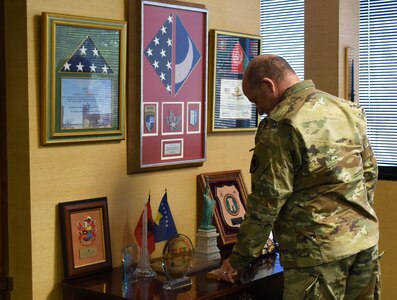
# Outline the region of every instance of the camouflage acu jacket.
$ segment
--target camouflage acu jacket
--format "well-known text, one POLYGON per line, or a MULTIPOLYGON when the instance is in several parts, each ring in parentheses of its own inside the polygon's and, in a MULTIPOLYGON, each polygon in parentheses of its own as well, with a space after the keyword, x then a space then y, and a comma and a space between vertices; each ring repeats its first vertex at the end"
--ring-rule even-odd
POLYGON ((375 158, 366 135, 366 119, 363 109, 357 104, 336 97, 316 89, 312 81, 308 80, 294 85, 287 90, 284 98, 259 125, 255 139, 255 147, 251 164, 252 191, 248 198, 246 215, 239 232, 230 260, 233 267, 238 269, 246 265, 259 254, 273 226, 274 237, 279 244, 281 264, 285 267, 309 267, 337 260, 354 254, 377 244, 378 240, 378 219, 372 207, 374 193, 378 172, 375 158))

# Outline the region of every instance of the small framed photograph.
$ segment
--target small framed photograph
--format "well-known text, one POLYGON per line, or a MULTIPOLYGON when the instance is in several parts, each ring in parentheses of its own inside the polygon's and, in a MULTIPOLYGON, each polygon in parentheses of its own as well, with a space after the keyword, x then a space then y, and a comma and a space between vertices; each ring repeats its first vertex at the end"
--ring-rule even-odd
POLYGON ((255 105, 248 100, 243 93, 242 88, 242 80, 244 72, 250 61, 255 57, 261 53, 261 40, 260 36, 251 35, 215 30, 210 30, 210 56, 211 60, 210 65, 209 79, 212 84, 210 84, 210 96, 212 101, 209 101, 209 109, 211 117, 208 124, 208 128, 210 132, 224 131, 248 131, 256 130, 259 120, 255 105))
POLYGON ((204 5, 184 2, 168 1, 144 1, 134 1, 129 10, 129 26, 140 29, 129 32, 128 43, 129 70, 136 70, 128 74, 128 81, 133 88, 129 89, 128 113, 127 148, 128 173, 134 173, 203 165, 206 158, 207 98, 208 25, 207 10, 204 5))
POLYGON ((120 140, 125 138, 125 105, 126 49, 126 21, 121 21, 73 16, 49 13, 43 13, 42 17, 43 27, 43 49, 41 125, 41 144, 45 144, 113 140, 120 140))
POLYGON ((98 198, 59 203, 59 210, 63 257, 65 279, 69 279, 112 269, 112 265, 110 241, 108 216, 107 197, 98 198))
MULTIPOLYGON (((241 171, 242 170, 231 170, 227 171, 208 173, 202 173, 197 176, 198 184, 198 212, 202 211, 199 206, 203 204, 203 194, 205 190, 206 182, 207 177, 210 188, 210 196, 216 201, 216 205, 214 207, 214 224, 216 227, 219 234, 219 246, 224 246, 236 243, 239 227, 244 217, 248 195, 241 171)), ((197 219, 200 220, 201 216, 197 219)))

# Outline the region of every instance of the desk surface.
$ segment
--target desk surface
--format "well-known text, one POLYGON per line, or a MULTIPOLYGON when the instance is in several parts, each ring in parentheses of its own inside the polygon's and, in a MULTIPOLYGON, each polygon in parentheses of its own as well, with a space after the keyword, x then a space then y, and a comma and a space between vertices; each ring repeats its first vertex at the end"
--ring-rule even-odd
POLYGON ((208 278, 207 275, 208 270, 198 272, 189 276, 192 280, 192 285, 187 288, 180 289, 173 291, 167 291, 162 288, 163 283, 167 279, 160 273, 156 278, 148 279, 142 279, 123 283, 123 276, 121 268, 116 268, 109 272, 100 273, 95 275, 70 280, 62 282, 63 296, 63 300, 74 299, 72 300, 109 299, 216 299, 238 299, 244 294, 249 295, 251 299, 282 299, 283 279, 283 270, 279 263, 278 254, 273 256, 260 259, 253 266, 250 271, 243 272, 241 275, 241 282, 233 284, 208 278))

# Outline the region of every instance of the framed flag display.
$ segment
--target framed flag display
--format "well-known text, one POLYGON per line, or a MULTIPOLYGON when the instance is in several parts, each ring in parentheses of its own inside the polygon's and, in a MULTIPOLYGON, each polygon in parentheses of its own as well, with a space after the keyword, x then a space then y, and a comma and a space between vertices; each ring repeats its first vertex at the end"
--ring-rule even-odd
POLYGON ((43 49, 41 127, 41 144, 111 140, 120 140, 125 138, 125 100, 126 30, 127 26, 125 21, 121 21, 80 17, 49 13, 43 13, 43 49))
POLYGON ((261 40, 259 36, 228 32, 216 30, 211 30, 210 35, 211 62, 210 67, 210 81, 212 82, 210 90, 211 100, 209 104, 210 112, 211 116, 209 124, 209 131, 215 132, 220 131, 237 131, 256 130, 259 120, 255 105, 246 98, 242 91, 242 80, 243 74, 249 62, 261 52, 261 40))
POLYGON ((206 158, 207 96, 207 11, 204 6, 184 3, 180 5, 175 0, 171 3, 146 1, 136 1, 135 5, 131 3, 129 18, 130 25, 141 29, 141 33, 129 32, 129 71, 129 83, 135 87, 129 90, 128 113, 128 172, 133 173, 202 165, 206 158))

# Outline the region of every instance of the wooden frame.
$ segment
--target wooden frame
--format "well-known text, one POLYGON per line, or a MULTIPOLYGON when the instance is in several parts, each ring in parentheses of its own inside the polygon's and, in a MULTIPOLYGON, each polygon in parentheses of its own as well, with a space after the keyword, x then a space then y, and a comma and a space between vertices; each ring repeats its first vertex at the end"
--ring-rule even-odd
POLYGON ((125 104, 126 30, 127 26, 125 21, 121 21, 64 15, 51 13, 43 13, 42 19, 43 23, 42 79, 41 140, 42 144, 47 144, 124 139, 125 129, 125 104))
POLYGON ((68 279, 98 272, 112 269, 111 251, 109 229, 107 202, 107 197, 59 203, 60 228, 61 230, 64 270, 65 279, 68 279))
MULTIPOLYGON (((219 234, 219 246, 225 246, 236 243, 237 235, 239 228, 239 224, 244 216, 248 195, 241 171, 242 170, 231 170, 227 171, 208 173, 204 173, 197 175, 197 183, 198 191, 197 195, 198 201, 198 212, 202 212, 203 195, 206 184, 206 179, 208 176, 211 197, 216 201, 216 205, 214 207, 214 217, 215 225, 219 234)), ((198 220, 201 220, 201 216, 198 216, 198 220)))
POLYGON ((141 32, 133 31, 129 32, 129 70, 129 83, 136 88, 129 89, 128 114, 128 151, 127 155, 128 165, 128 173, 135 173, 202 165, 206 158, 207 99, 207 48, 208 38, 207 11, 204 6, 177 2, 154 2, 143 0, 131 5, 129 15, 130 27, 140 28, 141 32))
POLYGON ((209 108, 211 117, 208 130, 212 132, 227 131, 251 131, 256 130, 259 120, 255 104, 251 103, 245 96, 242 91, 242 80, 243 74, 248 64, 253 58, 261 53, 261 40, 260 36, 251 35, 217 30, 211 30, 210 35, 210 55, 211 59, 210 68, 210 96, 212 100, 209 104, 209 108))
POLYGON ((345 68, 345 93, 344 98, 347 100, 354 102, 355 100, 355 96, 356 92, 355 88, 356 84, 355 80, 357 80, 357 76, 355 76, 356 71, 355 70, 355 52, 354 48, 349 47, 345 47, 345 54, 344 52, 345 58, 344 66, 345 68))

